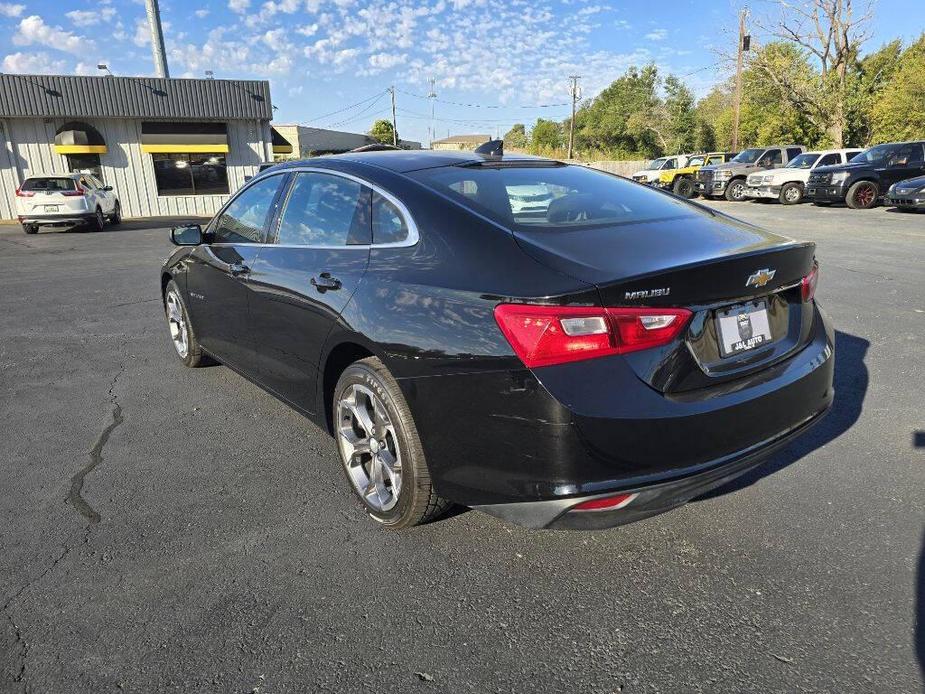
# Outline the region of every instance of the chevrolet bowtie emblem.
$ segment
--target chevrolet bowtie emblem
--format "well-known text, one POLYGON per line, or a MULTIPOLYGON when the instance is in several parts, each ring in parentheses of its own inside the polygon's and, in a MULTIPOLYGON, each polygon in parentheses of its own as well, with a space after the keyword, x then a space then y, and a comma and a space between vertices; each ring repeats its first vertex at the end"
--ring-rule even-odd
POLYGON ((766 268, 757 271, 748 277, 746 284, 746 287, 754 287, 758 288, 763 287, 775 276, 777 270, 766 268))

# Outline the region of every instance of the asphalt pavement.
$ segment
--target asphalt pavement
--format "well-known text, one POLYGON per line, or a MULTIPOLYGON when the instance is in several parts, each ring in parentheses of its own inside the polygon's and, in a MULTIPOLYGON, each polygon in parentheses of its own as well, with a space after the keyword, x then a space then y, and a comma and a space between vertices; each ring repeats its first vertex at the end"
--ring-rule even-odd
POLYGON ((46 232, 27 237, 16 226, 0 226, 0 691, 22 692, 565 692, 920 692, 925 664, 925 351, 925 214, 716 202, 714 206, 779 232, 818 243, 821 277, 817 297, 837 326, 836 406, 825 422, 747 478, 673 512, 625 527, 601 532, 528 531, 470 510, 404 533, 388 532, 366 518, 347 489, 331 438, 226 367, 185 370, 168 341, 159 295, 158 267, 170 249, 164 222, 132 223, 100 233, 46 232))

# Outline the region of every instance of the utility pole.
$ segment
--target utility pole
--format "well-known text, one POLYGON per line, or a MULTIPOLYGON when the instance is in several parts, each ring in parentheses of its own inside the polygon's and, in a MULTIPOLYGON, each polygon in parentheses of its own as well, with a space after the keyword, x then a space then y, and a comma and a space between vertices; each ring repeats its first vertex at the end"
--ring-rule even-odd
POLYGON ((437 96, 435 90, 435 78, 431 77, 430 80, 430 91, 427 95, 431 102, 431 115, 429 139, 429 145, 432 150, 432 142, 436 138, 435 129, 435 101, 437 96))
POLYGON ((732 145, 732 151, 738 151, 742 82, 742 78, 743 58, 745 50, 747 50, 746 23, 748 12, 748 8, 743 8, 740 13, 739 32, 738 36, 737 57, 735 90, 734 105, 734 123, 732 145))
POLYGON ((579 92, 578 81, 582 77, 578 75, 573 75, 569 77, 571 83, 570 87, 571 99, 571 115, 568 148, 567 158, 571 160, 573 156, 574 134, 576 107, 576 103, 579 97, 579 92))
POLYGON ((395 89, 393 85, 389 89, 391 96, 392 121, 393 129, 393 146, 398 146, 397 130, 396 117, 396 98, 395 89))
POLYGON ((156 76, 162 78, 169 78, 169 72, 166 55, 165 46, 159 10, 158 0, 146 0, 145 4, 151 37, 151 44, 156 76))

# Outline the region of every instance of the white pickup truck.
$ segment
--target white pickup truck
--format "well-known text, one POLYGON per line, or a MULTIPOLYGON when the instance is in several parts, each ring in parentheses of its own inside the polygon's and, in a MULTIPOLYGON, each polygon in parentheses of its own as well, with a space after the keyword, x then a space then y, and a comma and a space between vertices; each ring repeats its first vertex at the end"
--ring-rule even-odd
POLYGON ((745 198, 777 200, 783 204, 788 205, 799 203, 803 199, 805 187, 810 175, 811 171, 821 166, 836 165, 846 163, 862 150, 858 149, 840 149, 817 152, 805 152, 792 159, 782 168, 756 172, 749 175, 746 180, 745 198))

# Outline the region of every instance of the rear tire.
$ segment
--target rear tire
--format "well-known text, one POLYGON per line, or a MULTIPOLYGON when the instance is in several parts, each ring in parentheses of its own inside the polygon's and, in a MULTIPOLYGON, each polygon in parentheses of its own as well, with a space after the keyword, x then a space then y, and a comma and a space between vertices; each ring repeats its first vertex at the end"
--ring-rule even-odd
POLYGON ((115 226, 120 224, 122 220, 121 205, 119 201, 116 201, 113 211, 110 217, 110 223, 115 226))
POLYGON ((37 233, 39 228, 37 224, 23 224, 22 227, 24 233, 32 235, 37 233))
POLYGON ((395 379, 379 359, 371 357, 352 363, 341 375, 334 390, 332 407, 334 433, 346 477, 351 488, 360 500, 369 516, 389 529, 400 530, 434 520, 450 508, 451 503, 437 495, 434 490, 426 460, 411 412, 395 379))
POLYGON ((853 209, 871 209, 877 205, 879 196, 879 188, 876 183, 869 181, 858 181, 851 186, 846 197, 846 202, 849 207, 853 209))
POLYGON ((746 183, 744 179, 738 178, 740 179, 733 179, 727 186, 724 194, 727 201, 734 202, 739 202, 745 200, 746 183))
POLYGON ((165 310, 173 346, 180 360, 187 367, 194 368, 209 363, 208 357, 204 354, 198 341, 190 321, 188 312, 177 284, 172 279, 167 285, 164 297, 165 310))
POLYGON ((695 196, 695 189, 693 181, 685 177, 680 177, 674 182, 673 191, 675 194, 685 198, 690 199, 695 196))
POLYGON ((796 204, 802 201, 803 195, 803 188, 799 183, 793 182, 789 182, 783 186, 779 195, 779 200, 781 204, 788 205, 796 204))
POLYGON ((101 208, 97 207, 94 218, 90 222, 90 228, 92 231, 99 232, 103 230, 105 225, 105 218, 101 208))

